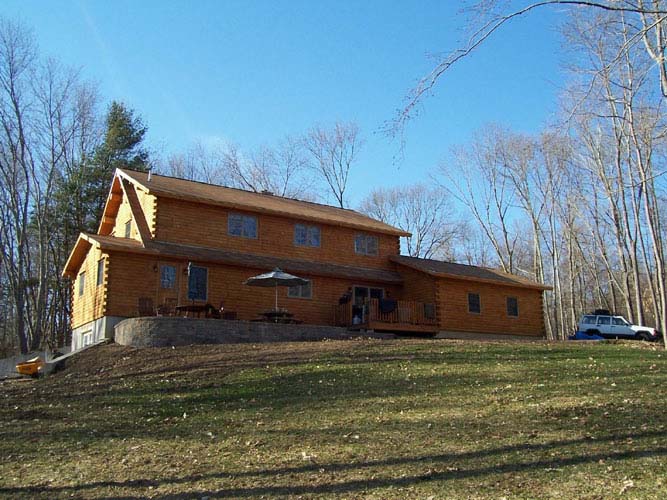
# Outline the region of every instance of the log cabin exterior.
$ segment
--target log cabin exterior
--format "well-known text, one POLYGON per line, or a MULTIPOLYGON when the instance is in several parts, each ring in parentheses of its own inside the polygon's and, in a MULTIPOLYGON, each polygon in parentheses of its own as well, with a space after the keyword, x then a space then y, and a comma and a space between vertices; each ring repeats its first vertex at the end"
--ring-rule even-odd
POLYGON ((409 234, 352 210, 169 177, 118 169, 115 174, 97 234, 80 234, 62 274, 72 280, 72 349, 113 336, 113 326, 122 319, 142 315, 140 301, 147 298, 157 311, 161 304, 209 303, 233 313, 234 319, 251 320, 273 305, 273 289, 244 286, 245 279, 277 267, 310 280, 309 286, 278 289, 280 303, 303 323, 430 333, 449 331, 544 336, 542 296, 546 286, 492 269, 400 256, 400 237, 409 234))

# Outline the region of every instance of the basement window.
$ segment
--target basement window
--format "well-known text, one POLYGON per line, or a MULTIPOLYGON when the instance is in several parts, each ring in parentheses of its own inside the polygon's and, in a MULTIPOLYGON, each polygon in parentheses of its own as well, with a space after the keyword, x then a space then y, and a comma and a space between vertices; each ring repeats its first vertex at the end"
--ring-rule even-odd
POLYGON ((477 314, 481 313, 481 304, 480 295, 477 293, 468 293, 468 309, 469 313, 473 313, 477 314))
POLYGON ((511 317, 518 317, 519 313, 518 306, 518 299, 515 297, 507 297, 507 315, 511 317))

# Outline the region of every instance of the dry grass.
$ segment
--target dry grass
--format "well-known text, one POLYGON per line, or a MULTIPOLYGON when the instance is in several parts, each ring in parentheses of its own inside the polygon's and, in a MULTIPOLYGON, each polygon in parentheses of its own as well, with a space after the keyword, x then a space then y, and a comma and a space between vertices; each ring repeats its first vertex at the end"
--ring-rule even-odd
POLYGON ((613 343, 519 344, 402 340, 189 347, 174 349, 133 349, 107 345, 83 353, 66 370, 44 380, 0 383, 0 495, 9 498, 267 498, 271 497, 418 498, 655 498, 667 495, 664 470, 667 459, 667 372, 664 353, 645 344, 613 343))

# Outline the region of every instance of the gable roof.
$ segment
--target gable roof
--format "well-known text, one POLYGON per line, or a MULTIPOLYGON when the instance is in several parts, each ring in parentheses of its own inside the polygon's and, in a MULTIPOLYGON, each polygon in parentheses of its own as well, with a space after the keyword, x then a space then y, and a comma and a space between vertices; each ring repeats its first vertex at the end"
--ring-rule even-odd
POLYGON ((147 173, 122 169, 118 169, 116 173, 151 194, 158 196, 195 202, 254 212, 266 213, 348 227, 398 236, 409 236, 410 233, 369 217, 353 210, 273 195, 259 193, 233 188, 153 174, 149 178, 147 173))
POLYGON ((139 241, 133 239, 81 233, 78 241, 63 272, 63 276, 73 277, 90 247, 94 244, 98 246, 104 251, 115 251, 148 255, 165 258, 185 259, 202 263, 213 263, 268 270, 278 267, 285 271, 312 275, 356 279, 367 281, 399 284, 403 282, 402 278, 397 272, 389 270, 365 268, 336 264, 323 263, 311 261, 252 254, 191 245, 156 241, 152 241, 145 246, 139 241))
POLYGON ((552 287, 518 276, 493 269, 475 266, 442 261, 431 259, 425 259, 400 255, 398 256, 390 256, 390 260, 398 264, 409 267, 436 277, 443 277, 480 282, 487 282, 501 285, 544 290, 550 290, 552 287))

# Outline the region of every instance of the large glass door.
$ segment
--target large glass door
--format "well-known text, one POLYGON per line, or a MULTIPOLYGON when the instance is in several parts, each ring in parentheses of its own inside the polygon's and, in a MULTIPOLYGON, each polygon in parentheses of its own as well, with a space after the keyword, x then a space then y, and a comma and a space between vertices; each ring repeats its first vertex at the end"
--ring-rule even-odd
POLYGON ((364 286, 353 286, 353 319, 355 315, 359 317, 362 323, 366 322, 368 310, 366 306, 370 299, 380 299, 384 298, 384 289, 364 286))

